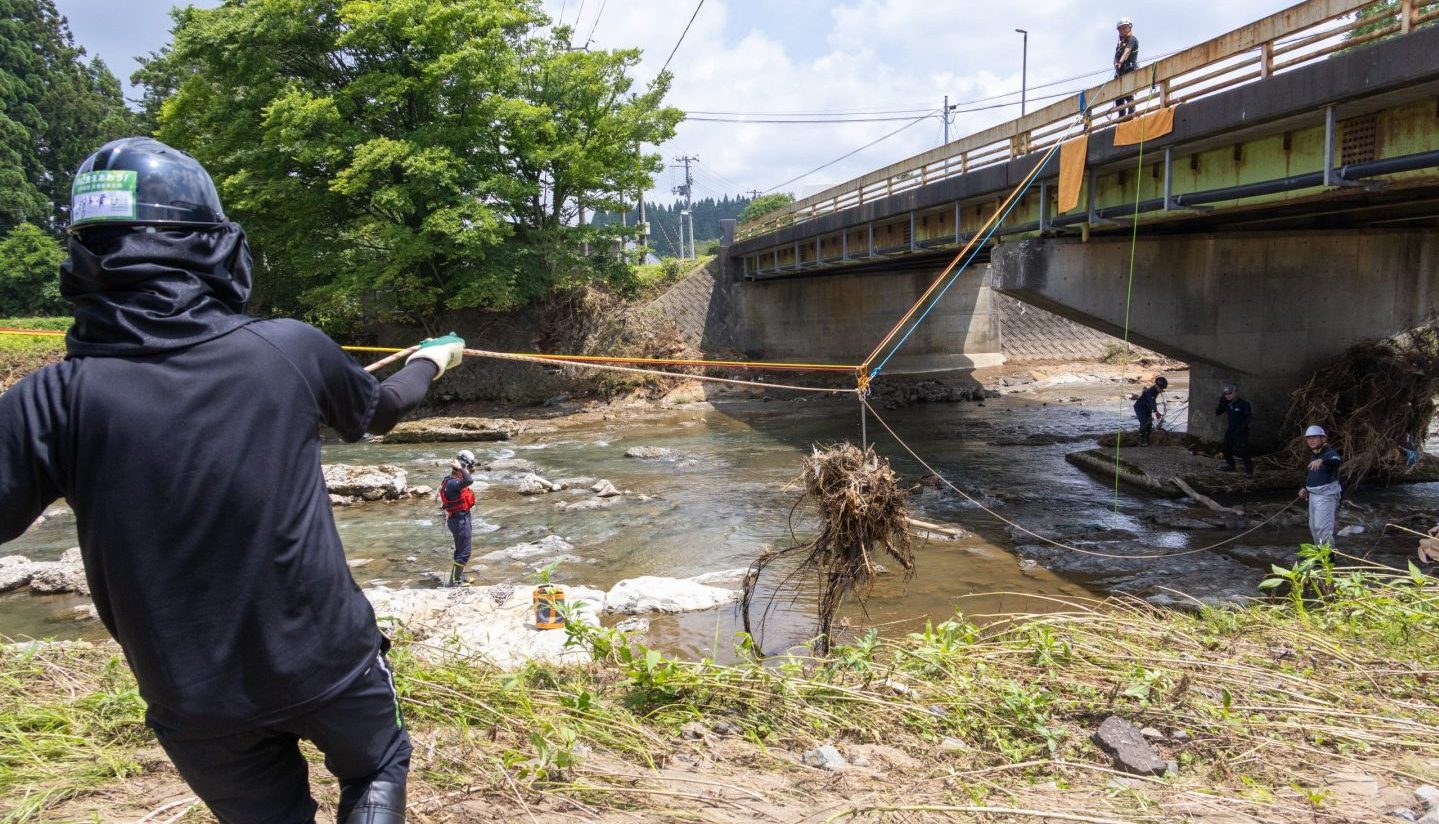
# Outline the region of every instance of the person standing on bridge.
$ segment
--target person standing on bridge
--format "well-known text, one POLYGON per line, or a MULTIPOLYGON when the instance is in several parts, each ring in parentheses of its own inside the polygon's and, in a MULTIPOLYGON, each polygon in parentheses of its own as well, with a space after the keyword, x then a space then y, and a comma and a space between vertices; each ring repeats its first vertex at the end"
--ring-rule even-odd
POLYGON ((386 431, 422 401, 432 381, 461 361, 463 342, 455 336, 425 341, 401 370, 381 384, 320 331, 294 319, 255 319, 245 314, 252 283, 252 259, 242 227, 226 218, 210 175, 192 156, 150 138, 132 137, 107 143, 82 163, 73 182, 67 259, 60 268, 60 292, 75 305, 65 361, 33 372, 0 397, 0 543, 16 538, 53 501, 63 496, 74 510, 85 572, 99 618, 123 650, 146 705, 146 721, 184 780, 222 823, 313 822, 316 809, 300 739, 314 741, 340 784, 337 818, 343 824, 401 824, 411 749, 373 609, 349 572, 321 471, 321 424, 349 442, 386 431), (124 471, 124 483, 95 466, 124 471))
POLYGON ((1339 470, 1342 460, 1341 454, 1333 447, 1327 445, 1327 433, 1320 425, 1311 425, 1306 430, 1304 439, 1310 455, 1305 486, 1299 490, 1298 498, 1308 500, 1311 537, 1314 545, 1332 544, 1335 528, 1335 521, 1342 490, 1339 478, 1339 470))
MULTIPOLYGON (((1118 41, 1115 48, 1113 64, 1116 79, 1136 70, 1138 63, 1139 40, 1132 34, 1133 28, 1132 21, 1127 17, 1121 17, 1117 23, 1118 41)), ((1135 110, 1132 104, 1134 99, 1132 95, 1116 98, 1115 107, 1117 116, 1122 117, 1133 114, 1135 110)))
POLYGON ((1134 412, 1139 422, 1139 446, 1150 446, 1151 434, 1155 421, 1162 420, 1163 415, 1158 408, 1158 395, 1167 388, 1168 382, 1164 376, 1158 376, 1152 385, 1141 392, 1133 406, 1134 412))
POLYGON ((1251 404, 1239 396, 1236 385, 1227 384, 1222 387, 1222 393, 1215 415, 1227 415, 1223 447, 1226 464, 1220 471, 1236 472, 1236 457, 1242 459, 1246 476, 1253 478, 1253 464, 1249 451, 1248 441, 1253 414, 1251 404))

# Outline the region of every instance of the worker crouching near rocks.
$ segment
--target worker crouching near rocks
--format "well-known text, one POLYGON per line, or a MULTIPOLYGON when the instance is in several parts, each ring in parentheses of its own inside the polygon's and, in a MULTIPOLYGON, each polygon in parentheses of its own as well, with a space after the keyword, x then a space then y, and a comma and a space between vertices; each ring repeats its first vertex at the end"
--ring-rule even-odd
POLYGON ((1144 446, 1150 445, 1152 431, 1156 420, 1162 420, 1163 415, 1158 408, 1158 395, 1168 387, 1168 380, 1162 376, 1158 376, 1152 385, 1141 392, 1133 406, 1134 412, 1139 422, 1139 445, 1144 446))
POLYGON ((0 542, 19 536, 50 503, 63 495, 75 512, 85 571, 100 619, 122 648, 147 706, 146 720, 181 775, 221 822, 309 822, 316 813, 299 739, 313 741, 340 782, 339 822, 403 822, 410 744, 400 713, 383 639, 370 606, 348 571, 320 469, 320 426, 329 425, 347 442, 387 431, 423 398, 431 382, 462 358, 459 339, 427 342, 400 371, 381 385, 320 331, 296 320, 252 318, 244 314, 251 286, 251 257, 242 227, 226 219, 210 176, 193 157, 146 137, 109 142, 81 164, 73 188, 68 260, 60 267, 61 292, 76 305, 65 360, 28 376, 0 397, 0 542), (97 465, 125 472, 124 484, 92 469, 97 465))
POLYGON ((1311 458, 1308 462, 1305 487, 1299 490, 1298 495, 1301 499, 1308 499, 1309 521, 1313 545, 1327 544, 1332 546, 1337 512, 1342 490, 1338 472, 1343 458, 1334 447, 1327 445, 1327 435, 1324 429, 1317 425, 1310 425, 1303 436, 1311 458))

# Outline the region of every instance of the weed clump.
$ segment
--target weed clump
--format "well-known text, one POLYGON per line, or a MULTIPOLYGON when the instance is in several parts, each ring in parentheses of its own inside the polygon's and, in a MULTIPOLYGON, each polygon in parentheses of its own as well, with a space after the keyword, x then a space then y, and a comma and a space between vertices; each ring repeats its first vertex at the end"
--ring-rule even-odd
POLYGON ((798 568, 785 579, 785 584, 812 571, 819 579, 817 653, 827 655, 834 616, 847 596, 854 593, 863 604, 877 576, 876 556, 881 550, 905 570, 906 581, 915 569, 912 540, 908 530, 907 490, 899 483, 887 460, 870 448, 863 451, 848 442, 823 448, 816 447, 805 460, 802 474, 793 483, 804 490, 798 505, 813 503, 821 519, 819 535, 810 542, 763 553, 750 567, 744 582, 742 601, 745 631, 751 632, 751 608, 761 574, 776 561, 798 559, 798 568))

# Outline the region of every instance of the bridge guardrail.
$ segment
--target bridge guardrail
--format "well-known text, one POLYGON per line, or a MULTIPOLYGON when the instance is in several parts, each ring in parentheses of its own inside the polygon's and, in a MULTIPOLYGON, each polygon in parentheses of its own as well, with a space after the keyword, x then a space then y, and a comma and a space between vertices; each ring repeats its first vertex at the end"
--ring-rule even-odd
POLYGON ((1101 119, 1108 125, 1166 106, 1191 101, 1272 76, 1392 34, 1405 34, 1422 24, 1439 19, 1439 0, 1401 0, 1396 19, 1390 24, 1358 36, 1345 37, 1371 21, 1358 19, 1356 12, 1373 4, 1373 0, 1309 0, 1106 82, 1017 119, 990 128, 836 186, 736 227, 736 241, 752 238, 990 166, 997 165, 1046 148, 1062 139, 1079 113, 1079 99, 1088 107, 1084 129, 1088 131, 1101 119), (1121 118, 1104 106, 1124 97, 1133 97, 1133 113, 1121 118))

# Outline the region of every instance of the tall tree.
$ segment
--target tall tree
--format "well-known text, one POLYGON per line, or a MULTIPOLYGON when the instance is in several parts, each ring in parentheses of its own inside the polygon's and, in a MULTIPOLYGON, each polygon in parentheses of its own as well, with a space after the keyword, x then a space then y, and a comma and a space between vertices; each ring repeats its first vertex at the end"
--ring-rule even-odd
POLYGON ((87 154, 108 140, 124 135, 134 128, 134 120, 123 102, 119 82, 100 59, 86 60, 84 50, 75 45, 65 18, 59 15, 52 0, 0 0, 0 133, 0 232, 27 221, 57 234, 67 219, 70 183, 75 169, 87 154))
POLYGON ((18 316, 64 314, 70 306, 59 293, 58 268, 66 257, 66 253, 58 240, 32 224, 22 223, 10 230, 0 242, 0 315, 18 316))
POLYGON ((255 238, 263 265, 260 297, 281 310, 308 310, 316 320, 339 323, 360 318, 422 320, 447 307, 511 308, 542 293, 582 249, 582 235, 570 226, 580 206, 604 205, 647 184, 661 161, 638 147, 668 140, 682 113, 661 106, 667 76, 641 94, 629 93, 636 52, 568 52, 541 28, 548 23, 535 0, 233 0, 213 9, 178 10, 172 45, 147 59, 134 79, 147 85, 146 113, 159 124, 159 138, 195 152, 215 177, 228 208, 255 238))

